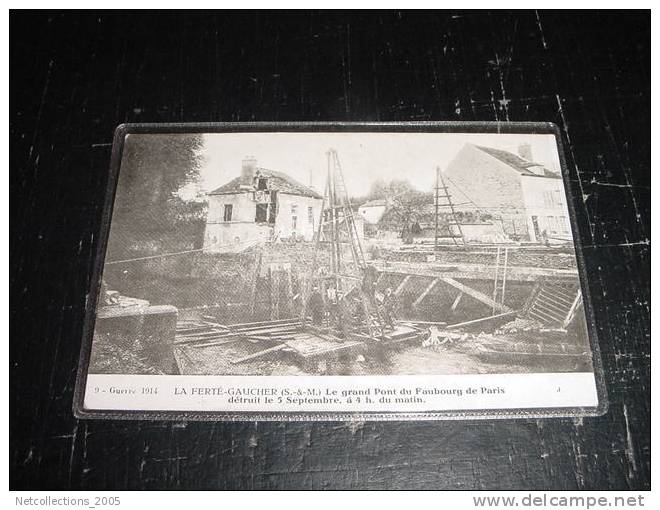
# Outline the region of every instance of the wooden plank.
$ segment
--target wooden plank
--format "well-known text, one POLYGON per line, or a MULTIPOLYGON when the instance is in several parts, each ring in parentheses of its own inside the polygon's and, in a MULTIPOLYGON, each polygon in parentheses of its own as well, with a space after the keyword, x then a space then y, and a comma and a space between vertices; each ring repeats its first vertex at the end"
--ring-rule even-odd
POLYGON ((452 305, 451 306, 451 311, 454 312, 455 312, 461 300, 463 295, 464 295, 463 292, 459 292, 452 305))
POLYGON ((405 324, 431 325, 440 326, 444 327, 448 324, 446 322, 436 321, 421 321, 415 320, 399 320, 398 322, 405 324))
POLYGON ((206 340, 218 338, 239 337, 245 337, 259 335, 283 335, 295 332, 299 326, 289 326, 283 325, 269 328, 265 327, 233 331, 211 331, 181 334, 178 331, 176 335, 177 340, 184 341, 206 340))
POLYGON ((411 276, 410 274, 407 274, 398 286, 394 292, 394 295, 399 296, 403 290, 403 289, 409 280, 410 280, 411 276))
POLYGON ((229 328, 233 332, 245 332, 267 330, 294 328, 299 327, 299 323, 295 322, 297 323, 265 324, 252 327, 229 328))
POLYGON ((554 316, 558 316, 561 322, 567 313, 568 308, 560 309, 556 306, 548 302, 541 300, 537 299, 534 305, 533 309, 539 309, 545 312, 549 315, 554 316))
POLYGON ((410 341, 414 340, 418 340, 425 334, 422 332, 416 332, 418 333, 410 334, 398 337, 385 337, 382 341, 382 345, 392 345, 410 341))
POLYGON ((295 335, 291 334, 285 335, 270 336, 260 335, 252 335, 246 336, 247 339, 252 340, 271 342, 275 341, 280 342, 284 341, 288 339, 295 338, 295 335))
POLYGON ((210 327, 221 328, 219 329, 229 330, 229 327, 226 325, 213 321, 214 322, 206 320, 204 322, 206 326, 210 327))
POLYGON ((176 334, 177 337, 186 338, 194 338, 192 337, 198 338, 209 337, 224 336, 230 333, 224 330, 213 330, 211 331, 184 332, 177 331, 176 334))
POLYGON ((512 311, 494 315, 485 317, 460 323, 453 324, 445 327, 446 330, 458 329, 463 327, 470 326, 494 320, 498 320, 502 319, 516 316, 518 313, 518 311, 512 311))
POLYGON ((566 316, 561 326, 565 329, 568 326, 575 316, 578 309, 582 305, 582 300, 581 289, 578 288, 574 302, 566 316))
POLYGON ((204 332, 208 331, 212 328, 209 326, 206 326, 202 327, 197 327, 193 328, 183 327, 177 327, 176 329, 176 333, 184 335, 185 334, 192 334, 204 332))
POLYGON ((504 312, 512 312, 511 308, 503 304, 495 302, 492 298, 480 292, 449 277, 442 277, 441 280, 450 285, 456 288, 464 293, 493 308, 497 311, 504 312))
POLYGON ((251 335, 277 335, 290 333, 295 332, 300 328, 297 327, 290 327, 286 328, 269 328, 249 330, 243 331, 238 331, 231 334, 250 336, 251 335))
POLYGON ((236 359, 229 362, 232 364, 237 364, 256 359, 271 353, 279 351, 287 347, 286 343, 282 343, 264 350, 251 354, 242 358, 236 359))
POLYGON ((225 338, 221 340, 213 341, 204 341, 204 343, 194 343, 190 342, 184 345, 194 348, 203 348, 210 347, 219 346, 231 343, 236 342, 242 339, 241 337, 235 337, 225 338))
POLYGON ((532 290, 526 300, 522 310, 522 316, 527 317, 532 308, 532 307, 537 296, 540 292, 542 287, 542 281, 537 281, 534 285, 532 290))
POLYGON ((195 347, 202 347, 215 346, 237 341, 254 339, 259 340, 275 340, 280 341, 285 338, 294 334, 295 330, 283 330, 273 332, 273 337, 266 334, 259 335, 260 332, 237 332, 226 334, 219 334, 216 336, 176 336, 175 344, 186 344, 195 347))
POLYGON ((440 279, 436 278, 431 281, 431 282, 426 288, 413 303, 412 307, 416 307, 419 306, 424 299, 430 292, 435 286, 438 282, 439 280, 440 279))
POLYGON ((555 323, 560 324, 562 319, 555 316, 549 314, 545 311, 535 306, 530 312, 530 316, 533 316, 547 324, 555 323))
POLYGON ((233 329, 244 328, 242 327, 248 328, 260 326, 265 326, 288 323, 292 324, 296 323, 300 323, 300 320, 296 318, 287 318, 289 319, 272 320, 257 322, 243 323, 231 324, 226 326, 233 329))
POLYGON ((347 342, 339 343, 335 342, 327 347, 315 346, 311 348, 303 350, 295 350, 295 354, 303 358, 312 358, 317 356, 340 352, 357 348, 364 345, 364 342, 358 341, 345 341, 347 342))
POLYGON ((342 340, 328 335, 310 334, 299 334, 294 338, 286 341, 286 344, 296 355, 306 359, 320 355, 334 353, 355 348, 364 344, 364 342, 357 340, 342 340))
POLYGON ((550 324, 554 321, 550 321, 545 317, 536 312, 536 311, 533 310, 529 312, 528 317, 532 319, 536 320, 545 326, 550 324))
POLYGON ((538 294, 535 300, 536 302, 540 299, 544 301, 544 302, 548 302, 554 304, 558 309, 563 310, 569 309, 572 303, 568 303, 563 300, 560 300, 553 296, 543 291, 543 288, 538 294))
POLYGON ((226 336, 208 337, 175 337, 174 344, 179 345, 193 345, 210 342, 214 342, 222 340, 231 339, 236 340, 240 338, 232 335, 226 336))

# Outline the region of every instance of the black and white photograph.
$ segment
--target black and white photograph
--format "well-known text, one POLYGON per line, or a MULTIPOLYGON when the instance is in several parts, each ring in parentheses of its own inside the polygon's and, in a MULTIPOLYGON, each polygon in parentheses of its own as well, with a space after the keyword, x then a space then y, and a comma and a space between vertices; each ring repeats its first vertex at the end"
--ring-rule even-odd
MULTIPOLYGON (((88 371, 95 375, 256 376, 447 376, 492 374, 585 374, 593 382, 593 363, 567 198, 554 134, 397 132, 273 132, 175 133, 128 133, 125 137, 100 288, 88 371)), ((397 404, 426 404, 423 387, 410 396, 396 394, 397 404)), ((346 393, 345 397, 374 397, 368 388, 346 393)), ((245 396, 238 404, 259 404, 245 396)), ((105 390, 90 386, 99 397, 105 390)))
POLYGON ((361 506, 415 506, 432 489, 436 506, 453 510, 483 508, 654 508, 651 487, 651 236, 652 14, 650 9, 579 9, 580 5, 529 6, 386 4, 235 5, 114 3, 111 9, 11 9, 7 16, 9 265, 8 402, 9 507, 146 508, 268 507, 361 506))

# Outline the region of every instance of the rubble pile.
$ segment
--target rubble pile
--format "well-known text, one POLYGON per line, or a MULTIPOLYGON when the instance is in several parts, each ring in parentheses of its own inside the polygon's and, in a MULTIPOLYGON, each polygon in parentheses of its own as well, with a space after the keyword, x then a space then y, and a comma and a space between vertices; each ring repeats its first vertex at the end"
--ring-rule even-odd
POLYGON ((481 331, 477 333, 431 327, 429 337, 423 342, 422 346, 427 349, 438 352, 445 352, 449 351, 461 353, 480 358, 486 358, 493 362, 500 359, 504 362, 510 362, 517 359, 519 363, 522 357, 554 357, 559 356, 580 357, 588 354, 583 347, 572 342, 565 332, 558 330, 544 330, 542 324, 536 320, 520 317, 510 321, 493 331, 481 331), (538 335, 540 331, 544 332, 543 336, 538 335))
POLYGON ((536 331, 540 330, 542 327, 541 323, 533 319, 519 317, 503 325, 495 331, 495 334, 501 335, 517 333, 519 332, 536 331))
POLYGON ((107 335, 94 335, 93 349, 90 361, 89 372, 96 374, 136 374, 161 375, 164 373, 146 359, 146 357, 137 354, 128 340, 127 341, 128 346, 123 346, 115 339, 107 335))

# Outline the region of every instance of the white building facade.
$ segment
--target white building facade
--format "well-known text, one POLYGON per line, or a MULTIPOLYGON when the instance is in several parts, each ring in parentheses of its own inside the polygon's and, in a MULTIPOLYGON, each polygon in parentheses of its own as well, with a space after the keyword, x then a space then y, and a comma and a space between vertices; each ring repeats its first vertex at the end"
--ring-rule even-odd
POLYGON ((387 201, 384 199, 378 199, 369 201, 358 207, 358 211, 359 215, 363 218, 365 222, 372 224, 376 224, 381 218, 387 209, 387 201))
POLYGON ((322 202, 322 197, 312 189, 296 181, 284 173, 257 167, 255 158, 246 158, 243 162, 240 176, 208 194, 208 212, 203 250, 211 252, 233 252, 240 251, 260 242, 291 239, 311 241, 319 224, 322 202))
POLYGON ((521 175, 520 179, 529 236, 531 241, 542 242, 546 237, 549 242, 558 241, 571 241, 571 231, 563 179, 521 175))
POLYGON ((448 191, 457 211, 473 211, 491 215, 494 221, 501 221, 504 233, 512 239, 531 242, 562 242, 571 240, 571 231, 564 184, 560 174, 552 171, 533 161, 530 146, 525 144, 520 146, 517 154, 508 151, 466 144, 448 166, 444 173, 448 191))

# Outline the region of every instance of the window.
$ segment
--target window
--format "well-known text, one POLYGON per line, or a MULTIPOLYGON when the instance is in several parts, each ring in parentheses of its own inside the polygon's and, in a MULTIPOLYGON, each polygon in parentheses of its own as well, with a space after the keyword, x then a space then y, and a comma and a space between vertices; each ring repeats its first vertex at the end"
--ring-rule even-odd
POLYGON ((314 216, 313 207, 308 207, 308 223, 312 225, 314 224, 314 216))
POLYGON ((227 222, 233 221, 232 220, 233 208, 233 204, 225 204, 224 207, 224 221, 227 222))
POLYGON ((297 204, 292 204, 291 207, 291 214, 293 215, 297 214, 297 208, 298 208, 297 204))
POLYGON ((257 189, 260 190, 266 190, 267 188, 267 178, 261 177, 259 179, 258 177, 257 189))
POLYGON ((297 216, 292 216, 292 229, 294 232, 297 228, 297 216))
POLYGON ((256 203, 256 209, 255 222, 260 223, 267 222, 268 218, 268 203, 256 203))

